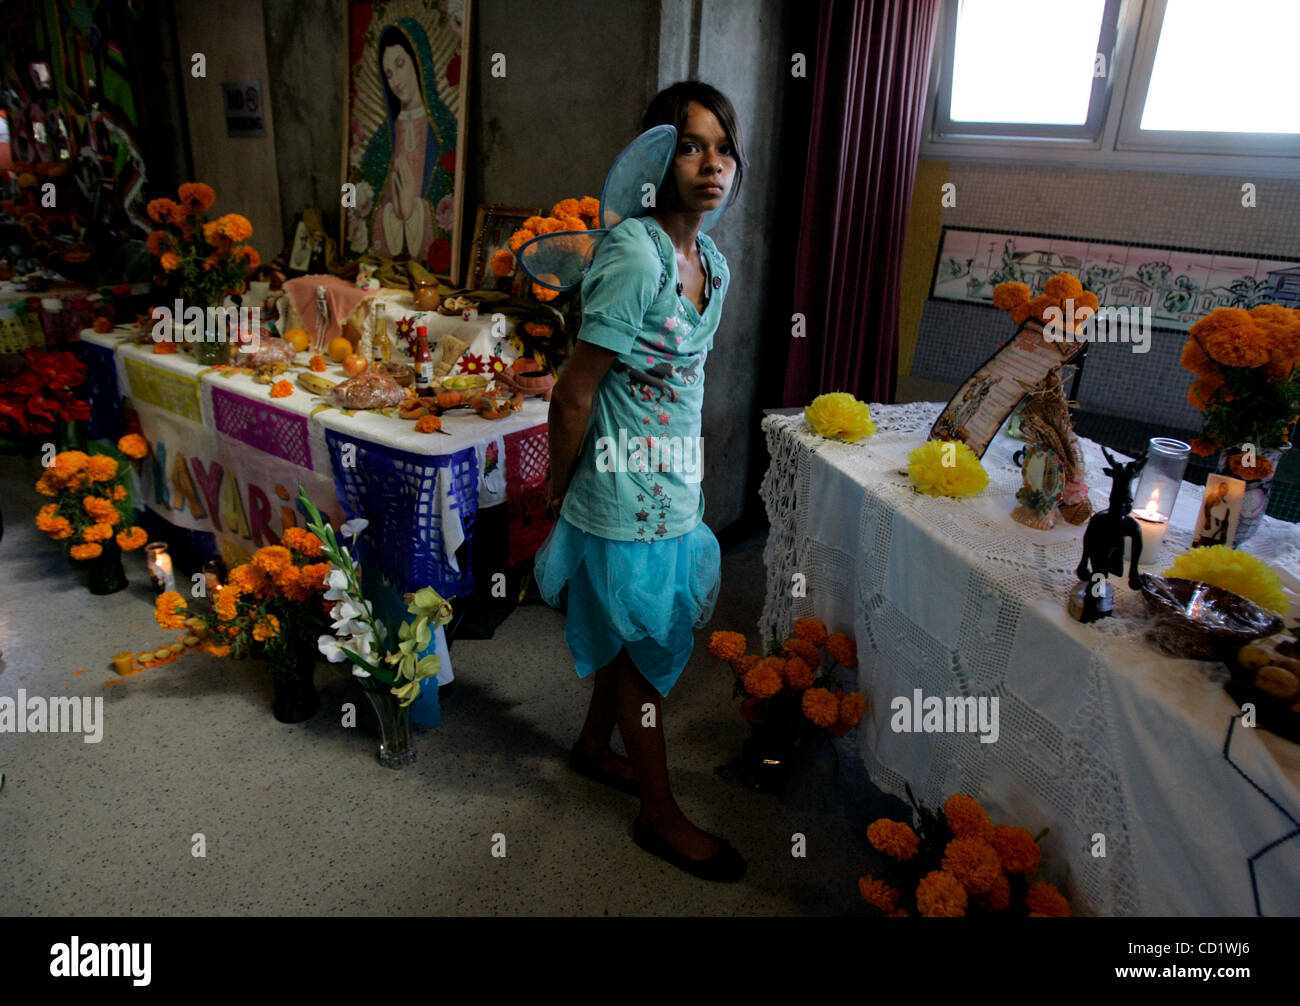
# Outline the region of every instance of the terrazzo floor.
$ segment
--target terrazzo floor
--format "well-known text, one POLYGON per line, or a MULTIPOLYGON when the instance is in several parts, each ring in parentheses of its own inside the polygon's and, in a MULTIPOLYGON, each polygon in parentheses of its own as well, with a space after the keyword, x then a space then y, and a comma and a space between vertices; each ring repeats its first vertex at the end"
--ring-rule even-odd
POLYGON ((139 553, 126 559, 130 587, 106 598, 90 595, 57 546, 34 528, 36 463, 0 457, 0 503, 6 523, 0 549, 0 695, 87 696, 103 698, 103 740, 86 744, 81 734, 0 732, 0 913, 8 915, 867 915, 855 883, 872 863, 865 824, 894 805, 870 786, 849 738, 820 748, 781 797, 756 793, 716 770, 737 758, 745 735, 727 669, 706 654, 708 633, 722 627, 746 632, 755 648, 763 585, 762 534, 724 554, 721 598, 711 627, 697 632, 695 654, 664 708, 672 781, 683 809, 701 825, 730 839, 750 863, 746 878, 728 886, 696 880, 638 849, 629 838, 637 800, 571 773, 565 759, 583 721, 590 685, 576 678, 563 640, 563 616, 535 599, 515 611, 490 640, 461 640, 452 649, 457 688, 445 706, 442 728, 416 731, 417 763, 398 773, 378 766, 366 712, 355 729, 340 725, 343 702, 365 705, 359 689, 334 665, 317 664, 321 711, 305 724, 281 725, 270 714, 271 687, 260 664, 194 655, 111 685, 110 655, 171 641, 152 619, 152 595, 139 553), (794 834, 805 835, 806 857, 791 855, 794 834), (505 857, 493 857, 493 835, 505 835, 505 857), (200 834, 206 855, 194 856, 200 834))

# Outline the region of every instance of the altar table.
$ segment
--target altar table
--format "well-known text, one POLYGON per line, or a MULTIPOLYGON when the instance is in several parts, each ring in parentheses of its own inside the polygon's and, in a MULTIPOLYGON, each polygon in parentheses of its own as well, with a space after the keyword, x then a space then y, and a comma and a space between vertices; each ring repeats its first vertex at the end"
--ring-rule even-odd
MULTIPOLYGON (((906 782, 921 802, 937 808, 949 794, 964 792, 980 800, 996 822, 1049 832, 1043 841, 1045 876, 1060 883, 1079 913, 1106 915, 1300 915, 1300 745, 1242 724, 1241 711, 1223 689, 1224 665, 1167 657, 1146 641, 1142 597, 1115 578, 1116 616, 1084 626, 1067 616, 1065 603, 1081 553, 1082 528, 1061 522, 1051 531, 1035 531, 1010 519, 1021 477, 1010 456, 1023 443, 999 434, 982 460, 991 480, 984 493, 963 499, 930 498, 913 490, 906 476, 907 454, 925 440, 939 404, 871 405, 876 435, 852 445, 819 437, 800 416, 770 415, 762 422, 772 460, 761 490, 772 526, 764 556, 768 581, 760 629, 764 640, 788 638, 796 618, 814 617, 857 638, 858 684, 870 707, 858 730, 860 752, 873 783, 902 798, 906 782), (999 699, 999 731, 990 744, 977 732, 895 732, 894 699, 914 699, 921 696, 999 699)), ((1300 592, 1300 527, 1269 519, 1244 547, 1278 569, 1292 605, 1286 623, 1294 624, 1300 592)), ((1187 547, 1202 488, 1184 483, 1153 572, 1162 572, 1187 547)), ((1084 440, 1092 502, 1104 509, 1109 487, 1098 446, 1084 440)))

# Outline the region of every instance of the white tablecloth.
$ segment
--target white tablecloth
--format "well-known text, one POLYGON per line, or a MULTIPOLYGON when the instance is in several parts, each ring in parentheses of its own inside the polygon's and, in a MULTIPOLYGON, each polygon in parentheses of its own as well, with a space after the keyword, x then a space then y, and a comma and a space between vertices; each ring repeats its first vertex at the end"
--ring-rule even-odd
MULTIPOLYGON (((763 421, 772 461, 762 489, 772 527, 766 552, 767 599, 760 625, 764 640, 787 637, 797 617, 816 617, 857 637, 860 687, 871 707, 859 730, 860 750, 874 783, 900 797, 908 781, 919 800, 934 807, 955 791, 981 799, 996 821, 1050 832, 1043 841, 1046 873, 1063 883, 1078 911, 1106 915, 1300 914, 1300 745, 1240 724, 1239 710, 1221 686, 1228 676, 1223 665, 1168 658, 1144 640, 1141 596, 1115 578, 1117 616, 1089 625, 1077 624, 1064 609, 1081 551, 1082 529, 1062 522, 1052 531, 1034 531, 1010 519, 1021 478, 1010 457, 1021 443, 999 435, 983 458, 991 483, 983 494, 962 500, 929 498, 912 490, 905 474, 907 453, 924 440, 939 405, 871 406, 880 432, 854 445, 822 439, 798 416, 770 416, 763 421), (920 688, 924 696, 998 696, 1000 734, 996 743, 981 743, 978 733, 904 733, 891 730, 891 700, 920 688), (806 597, 791 591, 797 572, 806 576, 806 597), (1105 857, 1093 854, 1104 836, 1105 857)), ((1296 617, 1300 590, 1300 528, 1270 519, 1246 547, 1280 570, 1296 617)), ((1154 572, 1163 571, 1187 546, 1201 489, 1185 483, 1154 572)), ((1098 447, 1085 441, 1093 503, 1104 508, 1109 486, 1098 447)))

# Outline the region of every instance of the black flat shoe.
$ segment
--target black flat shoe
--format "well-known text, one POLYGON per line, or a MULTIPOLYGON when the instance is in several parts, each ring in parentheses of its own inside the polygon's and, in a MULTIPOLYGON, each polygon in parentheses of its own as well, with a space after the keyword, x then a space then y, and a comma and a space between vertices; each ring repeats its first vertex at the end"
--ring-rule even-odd
POLYGON ((695 860, 683 854, 642 826, 638 818, 634 821, 633 836, 634 842, 646 851, 698 878, 718 882, 735 882, 743 877, 747 868, 747 863, 728 841, 719 838, 719 850, 709 860, 695 860))
POLYGON ((639 796, 639 790, 635 781, 625 779, 601 768, 598 764, 586 758, 576 746, 570 751, 569 767, 574 771, 588 778, 633 796, 639 796))

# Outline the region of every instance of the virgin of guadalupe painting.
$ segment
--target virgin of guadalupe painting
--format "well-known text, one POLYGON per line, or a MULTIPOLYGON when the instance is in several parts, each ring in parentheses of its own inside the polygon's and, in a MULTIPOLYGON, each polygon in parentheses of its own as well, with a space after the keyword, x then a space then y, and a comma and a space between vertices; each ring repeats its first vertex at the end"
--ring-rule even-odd
POLYGON ((349 254, 417 262, 454 285, 459 285, 461 210, 463 191, 463 127, 466 103, 465 66, 469 0, 400 0, 369 2, 354 0, 349 7, 350 73, 346 180, 354 185, 350 202, 345 188, 344 242, 349 254))

